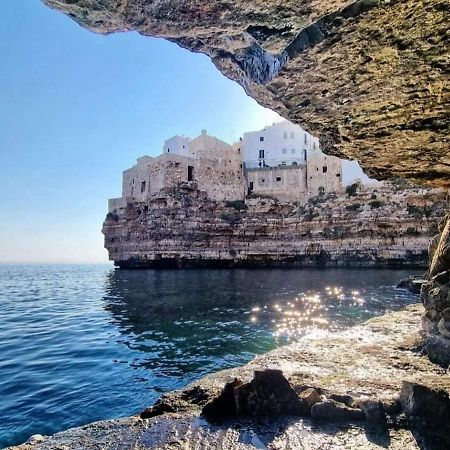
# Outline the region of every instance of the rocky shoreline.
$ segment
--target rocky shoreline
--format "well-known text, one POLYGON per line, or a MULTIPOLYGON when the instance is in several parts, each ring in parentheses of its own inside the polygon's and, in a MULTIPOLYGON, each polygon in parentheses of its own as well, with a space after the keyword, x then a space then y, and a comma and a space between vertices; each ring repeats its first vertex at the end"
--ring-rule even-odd
MULTIPOLYGON (((433 448, 448 448, 448 431, 450 380, 448 370, 434 364, 422 353, 424 338, 420 328, 421 305, 412 305, 403 310, 372 319, 361 325, 336 333, 322 331, 305 336, 297 342, 257 357, 247 365, 209 375, 181 390, 163 395, 155 405, 138 416, 99 422, 61 432, 49 437, 35 437, 14 450, 73 449, 77 448, 158 449, 220 448, 235 449, 268 448, 272 449, 375 448, 381 446, 394 449, 433 448), (224 386, 231 382, 244 387, 245 396, 240 395, 243 414, 222 414, 221 420, 212 420, 208 410, 223 397, 224 386), (289 387, 273 389, 278 392, 288 392, 286 398, 252 395, 252 388, 261 391, 253 379, 255 371, 264 373, 266 369, 282 370, 289 387), (288 408, 285 403, 276 403, 290 397, 293 391, 317 411, 302 413, 288 408), (272 408, 281 405, 284 413, 273 414, 272 408)), ((221 411, 228 411, 222 402, 221 411)))

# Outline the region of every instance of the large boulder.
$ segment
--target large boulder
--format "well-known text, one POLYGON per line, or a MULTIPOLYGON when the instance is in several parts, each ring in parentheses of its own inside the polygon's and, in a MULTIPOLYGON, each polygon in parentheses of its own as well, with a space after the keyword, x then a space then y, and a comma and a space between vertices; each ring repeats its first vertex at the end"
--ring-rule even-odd
POLYGON ((253 379, 248 383, 243 383, 237 379, 226 384, 221 393, 203 407, 202 413, 208 420, 217 421, 236 416, 266 416, 297 415, 304 414, 308 408, 306 403, 313 400, 308 397, 308 401, 300 398, 284 376, 281 370, 272 369, 256 370, 253 379))

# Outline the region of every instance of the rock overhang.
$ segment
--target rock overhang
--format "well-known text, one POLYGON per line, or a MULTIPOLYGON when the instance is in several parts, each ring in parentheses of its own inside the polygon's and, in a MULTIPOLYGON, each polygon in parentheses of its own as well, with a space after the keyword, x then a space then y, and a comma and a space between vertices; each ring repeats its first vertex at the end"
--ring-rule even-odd
POLYGON ((123 31, 136 31, 143 35, 165 38, 191 51, 206 53, 222 73, 240 84, 251 97, 320 137, 325 153, 358 160, 369 174, 380 179, 397 176, 424 183, 450 187, 450 115, 449 46, 450 0, 356 0, 352 1, 340 0, 271 0, 248 2, 241 0, 224 0, 213 2, 196 0, 42 0, 49 6, 64 12, 81 25, 92 31, 104 34, 123 31))

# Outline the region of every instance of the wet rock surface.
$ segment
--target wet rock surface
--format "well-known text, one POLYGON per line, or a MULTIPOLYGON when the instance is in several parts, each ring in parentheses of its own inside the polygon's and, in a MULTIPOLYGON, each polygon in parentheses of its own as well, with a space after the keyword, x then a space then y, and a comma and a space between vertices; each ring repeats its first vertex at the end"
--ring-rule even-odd
POLYGON ((92 31, 103 33, 134 30, 146 36, 163 37, 189 50, 207 54, 223 74, 241 84, 249 95, 265 106, 272 108, 320 137, 325 152, 359 160, 364 168, 378 179, 395 175, 443 186, 450 186, 449 129, 448 107, 450 88, 447 78, 450 10, 448 0, 336 0, 274 0, 247 2, 240 0, 224 0, 213 2, 202 0, 159 0, 43 0, 48 5, 63 11, 78 23, 92 31))
POLYGON ((397 285, 398 290, 399 289, 405 289, 415 294, 420 294, 422 285, 426 283, 427 279, 423 276, 423 277, 410 276, 412 277, 405 278, 399 281, 397 285))
MULTIPOLYGON (((424 397, 429 405, 431 392, 437 393, 439 401, 445 405, 450 391, 450 375, 446 370, 432 363, 420 350, 423 344, 419 322, 423 309, 421 305, 413 305, 404 310, 373 319, 362 325, 338 333, 322 332, 306 336, 295 343, 256 358, 248 365, 211 374, 180 391, 165 394, 160 402, 176 406, 180 401, 181 410, 168 413, 161 409, 158 414, 148 419, 134 417, 111 421, 104 421, 65 431, 46 438, 43 442, 16 447, 23 449, 94 449, 103 448, 140 449, 223 448, 238 449, 267 448, 271 449, 374 448, 408 449, 421 448, 435 449, 448 448, 447 435, 436 432, 438 427, 422 426, 423 413, 421 405, 424 397), (260 372, 266 369, 282 370, 283 375, 298 396, 310 389, 316 389, 321 401, 312 404, 312 410, 322 403, 333 406, 335 414, 320 420, 305 416, 293 415, 222 417, 221 423, 210 423, 200 414, 205 405, 220 397, 226 383, 232 383, 229 393, 244 385, 251 386, 255 370, 260 372), (336 413, 350 409, 358 412, 357 417, 336 419, 336 413), (382 418, 379 401, 388 415, 387 426, 378 426, 382 418), (405 391, 405 382, 421 387, 405 391), (397 409, 401 391, 403 400, 401 409, 397 409), (399 415, 404 409, 408 414, 403 420, 399 415)), ((279 373, 271 372, 276 377, 279 382, 279 373)), ((259 389, 253 385, 252 393, 259 389)))

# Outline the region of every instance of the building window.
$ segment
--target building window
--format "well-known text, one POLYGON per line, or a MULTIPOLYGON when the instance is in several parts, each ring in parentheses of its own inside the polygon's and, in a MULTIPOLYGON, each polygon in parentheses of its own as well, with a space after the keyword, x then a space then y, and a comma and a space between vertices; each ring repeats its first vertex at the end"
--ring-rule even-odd
POLYGON ((135 179, 133 179, 132 182, 133 186, 135 183, 135 179))
POLYGON ((308 140, 308 136, 305 132, 304 139, 304 143, 307 144, 308 140))
POLYGON ((307 151, 305 148, 303 151, 303 158, 306 162, 307 158, 307 151))
POLYGON ((168 154, 170 152, 170 148, 168 148, 167 150, 168 154))
POLYGON ((265 179, 261 179, 261 183, 265 183, 265 179))
POLYGON ((316 150, 316 143, 314 140, 313 145, 313 149, 316 150))
POLYGON ((341 174, 339 173, 335 175, 337 176, 336 177, 340 178, 341 174))
POLYGON ((290 135, 291 139, 294 139, 295 134, 293 133, 295 132, 291 132, 290 135))
POLYGON ((283 154, 286 154, 287 151, 286 148, 283 148, 282 151, 283 154))
POLYGON ((287 132, 283 132, 283 138, 286 139, 288 138, 288 133, 287 132))
POLYGON ((327 173, 327 166, 323 166, 322 171, 323 169, 323 173, 327 173))
POLYGON ((263 142, 264 141, 264 137, 262 136, 259 138, 260 142, 263 142))
POLYGON ((292 161, 292 166, 297 166, 298 164, 295 160, 293 163, 292 161))
POLYGON ((193 181, 194 177, 194 167, 192 166, 188 166, 188 181, 193 181))
POLYGON ((141 193, 145 192, 146 184, 146 182, 144 181, 142 182, 141 183, 141 193))
POLYGON ((295 154, 295 149, 292 149, 291 152, 293 154, 295 154))
POLYGON ((276 177, 276 181, 279 182, 281 181, 281 177, 276 177))
POLYGON ((262 159, 266 156, 263 155, 265 154, 264 150, 259 150, 259 158, 262 159))

